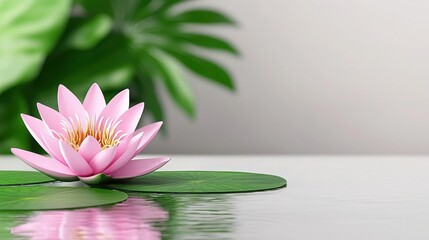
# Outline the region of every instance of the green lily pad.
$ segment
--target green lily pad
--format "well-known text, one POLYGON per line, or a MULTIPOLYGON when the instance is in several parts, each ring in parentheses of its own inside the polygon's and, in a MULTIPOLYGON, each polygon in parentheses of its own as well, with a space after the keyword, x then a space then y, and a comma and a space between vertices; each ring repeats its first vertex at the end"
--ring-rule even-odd
POLYGON ((42 210, 65 209, 69 209, 89 207, 111 204, 124 201, 128 198, 127 194, 119 191, 104 189, 81 187, 66 187, 44 186, 15 186, 11 187, 0 187, 0 210, 42 210))
POLYGON ((144 176, 132 179, 119 181, 109 184, 110 187, 121 190, 128 191, 163 193, 227 193, 250 192, 274 189, 286 186, 286 180, 280 177, 272 175, 243 172, 206 171, 159 171, 144 176))
POLYGON ((31 171, 0 171, 0 186, 17 185, 29 184, 42 183, 55 181, 55 180, 39 172, 31 171))

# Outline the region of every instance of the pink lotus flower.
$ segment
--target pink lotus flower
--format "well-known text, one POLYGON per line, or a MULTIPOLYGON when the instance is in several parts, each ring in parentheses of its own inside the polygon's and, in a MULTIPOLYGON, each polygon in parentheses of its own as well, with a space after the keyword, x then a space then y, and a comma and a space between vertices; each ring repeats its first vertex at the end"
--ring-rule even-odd
POLYGON ((10 149, 13 154, 35 169, 49 176, 62 181, 71 181, 80 180, 88 184, 99 184, 111 179, 125 179, 140 176, 151 172, 161 167, 169 161, 167 157, 141 159, 132 159, 143 150, 154 137, 160 129, 162 122, 157 122, 135 130, 143 112, 144 102, 129 108, 129 89, 124 90, 118 94, 106 105, 103 94, 97 84, 93 84, 87 93, 83 105, 72 92, 61 84, 58 89, 58 104, 59 112, 38 102, 37 106, 42 120, 23 114, 21 116, 28 130, 41 147, 49 154, 51 158, 27 151, 14 148, 10 149))

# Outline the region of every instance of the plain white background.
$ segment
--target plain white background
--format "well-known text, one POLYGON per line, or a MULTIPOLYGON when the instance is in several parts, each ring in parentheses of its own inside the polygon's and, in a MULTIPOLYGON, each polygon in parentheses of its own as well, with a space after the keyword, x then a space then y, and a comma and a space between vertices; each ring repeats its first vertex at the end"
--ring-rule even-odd
POLYGON ((193 121, 186 118, 173 104, 165 93, 164 102, 167 106, 168 126, 168 137, 158 136, 148 149, 149 153, 191 154, 196 153, 219 154, 429 154, 429 1, 385 0, 370 1, 360 0, 270 0, 266 1, 248 0, 217 0, 213 1, 196 1, 194 5, 215 7, 227 13, 239 22, 239 27, 219 27, 207 31, 224 36, 236 44, 242 53, 240 58, 217 54, 206 54, 227 67, 234 75, 238 90, 233 94, 207 81, 191 76, 190 80, 198 102, 198 118, 193 121))

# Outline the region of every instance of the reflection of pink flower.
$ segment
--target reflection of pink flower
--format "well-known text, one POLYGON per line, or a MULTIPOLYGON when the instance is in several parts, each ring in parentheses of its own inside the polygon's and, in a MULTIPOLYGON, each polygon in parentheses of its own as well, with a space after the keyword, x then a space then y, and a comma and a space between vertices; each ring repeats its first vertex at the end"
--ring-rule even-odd
POLYGON ((168 220, 168 213, 151 202, 141 199, 129 199, 125 202, 114 206, 110 209, 101 209, 93 208, 89 209, 39 212, 29 218, 27 222, 11 229, 12 234, 28 237, 29 239, 36 240, 64 239, 65 240, 71 239, 94 240, 98 239, 121 240, 133 240, 141 239, 154 240, 161 239, 161 235, 159 231, 150 225, 155 222, 163 222, 168 220))
POLYGON ((168 162, 170 158, 155 158, 130 160, 146 147, 160 129, 162 122, 153 123, 135 131, 145 105, 141 103, 129 108, 129 93, 128 89, 119 93, 106 105, 103 94, 97 84, 93 84, 89 90, 82 104, 76 96, 61 84, 58 89, 58 104, 59 112, 39 103, 38 108, 42 120, 23 114, 22 117, 27 128, 31 134, 43 149, 50 155, 52 159, 27 151, 15 148, 11 149, 14 154, 30 166, 56 179, 64 181, 73 181, 78 179, 89 184, 98 184, 112 178, 116 179, 131 178, 149 173, 159 168, 168 162))

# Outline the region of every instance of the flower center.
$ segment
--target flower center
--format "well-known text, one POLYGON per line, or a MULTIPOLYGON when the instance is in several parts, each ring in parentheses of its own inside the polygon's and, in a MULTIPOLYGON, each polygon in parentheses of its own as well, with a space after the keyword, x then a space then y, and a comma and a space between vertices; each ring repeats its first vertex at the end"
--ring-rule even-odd
POLYGON ((100 145, 103 150, 114 146, 118 145, 126 134, 120 134, 123 132, 121 130, 117 131, 116 130, 121 121, 116 122, 110 118, 103 119, 102 116, 98 121, 94 118, 90 120, 88 116, 85 123, 83 125, 77 116, 75 120, 71 118, 67 121, 60 122, 62 123, 65 134, 58 134, 58 137, 63 140, 70 144, 76 151, 78 151, 82 143, 87 136, 92 136, 98 141, 100 145))

